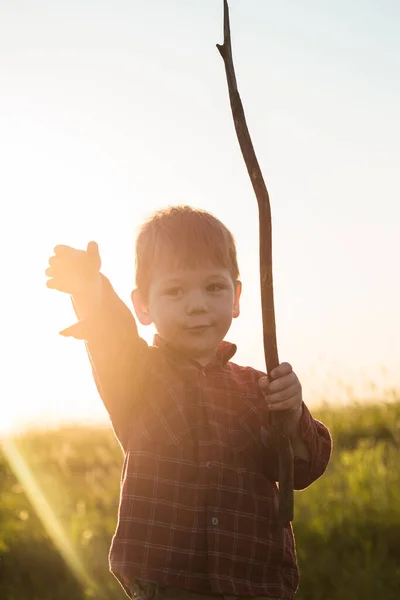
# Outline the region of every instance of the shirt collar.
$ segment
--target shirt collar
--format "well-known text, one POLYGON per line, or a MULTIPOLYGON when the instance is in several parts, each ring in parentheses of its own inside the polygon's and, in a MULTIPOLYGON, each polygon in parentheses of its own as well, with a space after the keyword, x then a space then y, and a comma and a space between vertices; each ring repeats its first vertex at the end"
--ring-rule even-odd
MULTIPOLYGON (((216 364, 220 366, 225 366, 228 361, 234 356, 237 350, 237 346, 234 344, 227 341, 221 341, 217 348, 216 355, 215 359, 212 364, 216 364)), ((167 341, 166 341, 157 334, 154 335, 153 342, 153 346, 173 354, 177 357, 182 361, 187 361, 198 364, 195 360, 191 359, 184 354, 176 350, 169 345, 167 341)))

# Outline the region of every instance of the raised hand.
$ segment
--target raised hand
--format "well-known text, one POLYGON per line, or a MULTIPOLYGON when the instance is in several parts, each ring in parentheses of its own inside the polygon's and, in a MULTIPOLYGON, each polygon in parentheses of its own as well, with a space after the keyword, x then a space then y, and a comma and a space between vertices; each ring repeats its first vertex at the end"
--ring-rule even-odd
POLYGON ((48 288, 57 290, 71 295, 77 297, 92 292, 99 286, 100 276, 101 260, 97 243, 92 241, 88 245, 86 250, 80 250, 64 245, 59 245, 54 248, 54 255, 49 258, 49 266, 44 273, 50 278, 46 283, 48 288))

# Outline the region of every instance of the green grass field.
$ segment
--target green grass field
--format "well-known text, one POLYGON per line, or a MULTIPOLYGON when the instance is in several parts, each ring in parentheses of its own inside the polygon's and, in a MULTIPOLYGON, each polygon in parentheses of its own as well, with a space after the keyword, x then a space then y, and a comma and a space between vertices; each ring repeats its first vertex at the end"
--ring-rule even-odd
MULTIPOLYGON (((110 429, 95 429, 82 427, 27 433, 11 440, 4 440, 0 454, 0 554, 3 563, 0 596, 1 600, 82 600, 86 598, 116 600, 126 598, 108 571, 107 557, 110 540, 115 527, 122 453, 110 429)), ((295 530, 301 575, 301 583, 297 598, 303 600, 397 600, 400 590, 400 400, 370 405, 355 404, 336 410, 328 407, 313 411, 314 416, 329 426, 334 440, 334 453, 326 475, 308 489, 295 494, 295 530)))

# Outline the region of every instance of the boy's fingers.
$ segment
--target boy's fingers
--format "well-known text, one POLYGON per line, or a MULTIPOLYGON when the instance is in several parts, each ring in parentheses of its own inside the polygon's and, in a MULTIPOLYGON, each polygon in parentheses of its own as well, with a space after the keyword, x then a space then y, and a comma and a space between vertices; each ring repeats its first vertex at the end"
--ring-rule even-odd
POLYGON ((277 403, 270 402, 269 406, 269 410, 273 412, 288 411, 292 411, 297 410, 297 404, 295 408, 293 405, 293 400, 291 399, 287 399, 277 403))
POLYGON ((61 289, 60 284, 54 279, 49 279, 46 283, 47 288, 56 290, 60 291, 64 291, 65 290, 61 289))
POLYGON ((59 245, 54 248, 54 255, 49 258, 49 266, 45 272, 46 276, 52 278, 46 284, 47 288, 57 290, 72 295, 81 291, 85 291, 87 287, 91 285, 100 270, 101 264, 97 243, 92 241, 87 246, 87 250, 80 250, 64 245, 59 245))
POLYGON ((279 404, 286 401, 291 399, 299 393, 299 386, 297 382, 290 384, 281 390, 276 392, 270 393, 269 397, 271 404, 279 404))
POLYGON ((96 242, 92 241, 88 243, 86 250, 81 250, 65 245, 59 245, 54 248, 54 252, 55 256, 50 258, 51 264, 55 261, 66 261, 72 264, 78 263, 87 265, 90 267, 100 271, 101 262, 98 245, 96 242))
POLYGON ((55 256, 51 256, 49 260, 49 265, 55 267, 58 265, 60 265, 63 263, 63 259, 59 256, 57 255, 53 255, 55 256))
POLYGON ((292 367, 289 363, 285 362, 284 362, 279 365, 279 366, 272 370, 271 375, 273 379, 276 379, 283 376, 290 374, 292 371, 292 367))
POLYGON ((288 374, 273 380, 270 385, 270 393, 275 393, 288 388, 293 385, 298 381, 296 375, 293 371, 288 374))
POLYGON ((55 255, 50 258, 51 263, 58 262, 61 264, 68 264, 72 265, 77 263, 87 262, 87 253, 85 250, 81 250, 63 245, 54 247, 54 251, 55 255))
POLYGON ((289 371, 286 375, 280 375, 278 379, 275 376, 274 381, 270 382, 268 377, 263 376, 258 380, 261 390, 265 393, 275 393, 287 388, 296 383, 296 377, 293 371, 289 371))
POLYGON ((60 257, 67 256, 71 254, 71 252, 76 252, 76 249, 66 245, 58 245, 54 248, 53 252, 60 257))
POLYGON ((45 272, 47 276, 53 277, 65 276, 70 273, 73 268, 69 262, 64 260, 57 256, 52 256, 49 260, 49 266, 45 272))

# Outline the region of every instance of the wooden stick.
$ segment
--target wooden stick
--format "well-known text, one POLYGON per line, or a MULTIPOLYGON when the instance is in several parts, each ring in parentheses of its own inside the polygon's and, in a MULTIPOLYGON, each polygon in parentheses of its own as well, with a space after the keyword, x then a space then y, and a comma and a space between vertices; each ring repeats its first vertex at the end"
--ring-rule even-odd
MULTIPOLYGON (((268 376, 271 382, 270 372, 279 364, 277 347, 273 287, 272 262, 272 236, 271 213, 269 195, 254 149, 247 125, 244 111, 237 85, 232 52, 229 12, 228 1, 224 0, 224 44, 217 47, 224 61, 233 118, 238 140, 258 203, 259 213, 260 273, 262 314, 264 352, 268 376)), ((279 523, 283 527, 293 520, 294 506, 293 490, 294 470, 293 450, 289 436, 285 432, 285 415, 273 414, 270 419, 269 427, 272 431, 279 455, 279 523)))

